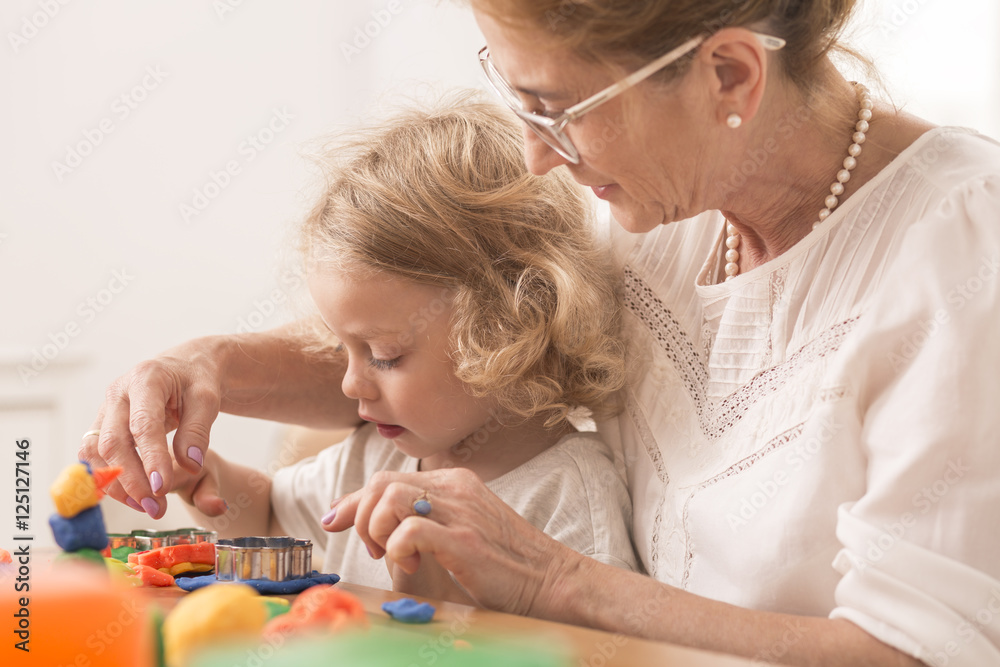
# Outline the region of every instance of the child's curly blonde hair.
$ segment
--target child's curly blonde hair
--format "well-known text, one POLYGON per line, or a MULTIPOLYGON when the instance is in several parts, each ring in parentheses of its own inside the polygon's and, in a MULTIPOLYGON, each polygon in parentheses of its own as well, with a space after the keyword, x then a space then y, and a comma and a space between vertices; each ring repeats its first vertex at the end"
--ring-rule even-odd
POLYGON ((307 261, 329 263, 342 270, 376 272, 449 289, 454 296, 451 339, 455 373, 472 395, 494 399, 503 413, 517 419, 545 415, 547 427, 560 426, 575 407, 589 408, 596 417, 608 416, 617 409, 611 395, 624 384, 623 346, 618 336, 620 324, 619 300, 607 254, 594 240, 590 212, 579 188, 563 170, 544 177, 531 176, 524 165, 520 126, 507 110, 479 100, 477 94, 464 92, 431 109, 411 109, 382 124, 323 145, 317 158, 326 179, 324 190, 302 226, 302 243, 307 261))

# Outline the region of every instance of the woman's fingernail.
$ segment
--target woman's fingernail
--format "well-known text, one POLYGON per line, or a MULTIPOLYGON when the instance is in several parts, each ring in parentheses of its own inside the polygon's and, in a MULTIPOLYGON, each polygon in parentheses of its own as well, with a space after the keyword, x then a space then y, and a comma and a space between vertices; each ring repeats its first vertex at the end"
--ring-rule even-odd
POLYGON ((368 545, 366 545, 366 550, 367 550, 369 555, 374 559, 375 558, 374 554, 368 545))
POLYGON ((203 466, 203 456, 202 452, 199 448, 192 446, 187 450, 187 454, 189 458, 193 461, 198 464, 199 468, 203 466))
POLYGON ((144 512, 143 507, 131 497, 126 497, 126 504, 130 507, 140 512, 144 512))
POLYGON ((159 511, 159 504, 152 498, 148 497, 141 500, 141 506, 150 517, 155 516, 159 511))
POLYGON ((337 511, 336 507, 327 512, 322 518, 321 521, 323 525, 327 525, 333 522, 336 516, 337 511))
POLYGON ((158 492, 162 487, 163 481, 161 475, 157 471, 153 471, 149 477, 152 490, 154 494, 158 492))

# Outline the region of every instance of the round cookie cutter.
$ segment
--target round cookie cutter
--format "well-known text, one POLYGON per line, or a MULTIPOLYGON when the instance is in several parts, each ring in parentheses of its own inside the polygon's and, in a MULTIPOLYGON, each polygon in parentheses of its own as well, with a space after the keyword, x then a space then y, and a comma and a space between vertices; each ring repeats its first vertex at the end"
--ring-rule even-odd
POLYGON ((217 532, 198 528, 182 528, 173 530, 160 531, 142 530, 134 530, 128 534, 109 534, 109 547, 113 549, 121 547, 130 547, 139 551, 144 551, 169 546, 207 542, 217 542, 217 532))
POLYGON ((311 556, 312 545, 310 540, 287 537, 240 537, 242 538, 219 539, 216 544, 216 578, 221 581, 241 581, 259 579, 282 581, 309 577, 312 573, 311 556))

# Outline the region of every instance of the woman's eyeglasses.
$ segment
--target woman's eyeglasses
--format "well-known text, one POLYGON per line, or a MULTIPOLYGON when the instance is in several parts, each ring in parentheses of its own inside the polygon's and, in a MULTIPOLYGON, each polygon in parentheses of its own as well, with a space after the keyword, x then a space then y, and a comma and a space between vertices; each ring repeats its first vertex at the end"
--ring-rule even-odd
MULTIPOLYGON (((490 56, 488 45, 479 50, 479 59, 489 84, 504 103, 536 133, 543 141, 564 158, 577 165, 580 161, 579 153, 564 129, 568 124, 686 55, 702 43, 708 35, 702 35, 689 40, 640 69, 590 97, 552 116, 530 111, 525 109, 517 92, 502 76, 490 56)), ((754 32, 766 50, 779 50, 786 44, 784 39, 754 32)))

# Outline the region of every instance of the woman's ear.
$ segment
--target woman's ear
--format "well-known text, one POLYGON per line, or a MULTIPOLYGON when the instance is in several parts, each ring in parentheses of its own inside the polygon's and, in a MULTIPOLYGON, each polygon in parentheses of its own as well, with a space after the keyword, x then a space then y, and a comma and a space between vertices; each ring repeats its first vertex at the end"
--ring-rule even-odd
POLYGON ((710 92, 715 108, 715 115, 719 123, 725 124, 734 113, 744 122, 751 120, 757 113, 763 98, 768 66, 768 52, 754 33, 744 28, 725 28, 706 39, 699 51, 699 57, 709 82, 710 92))

